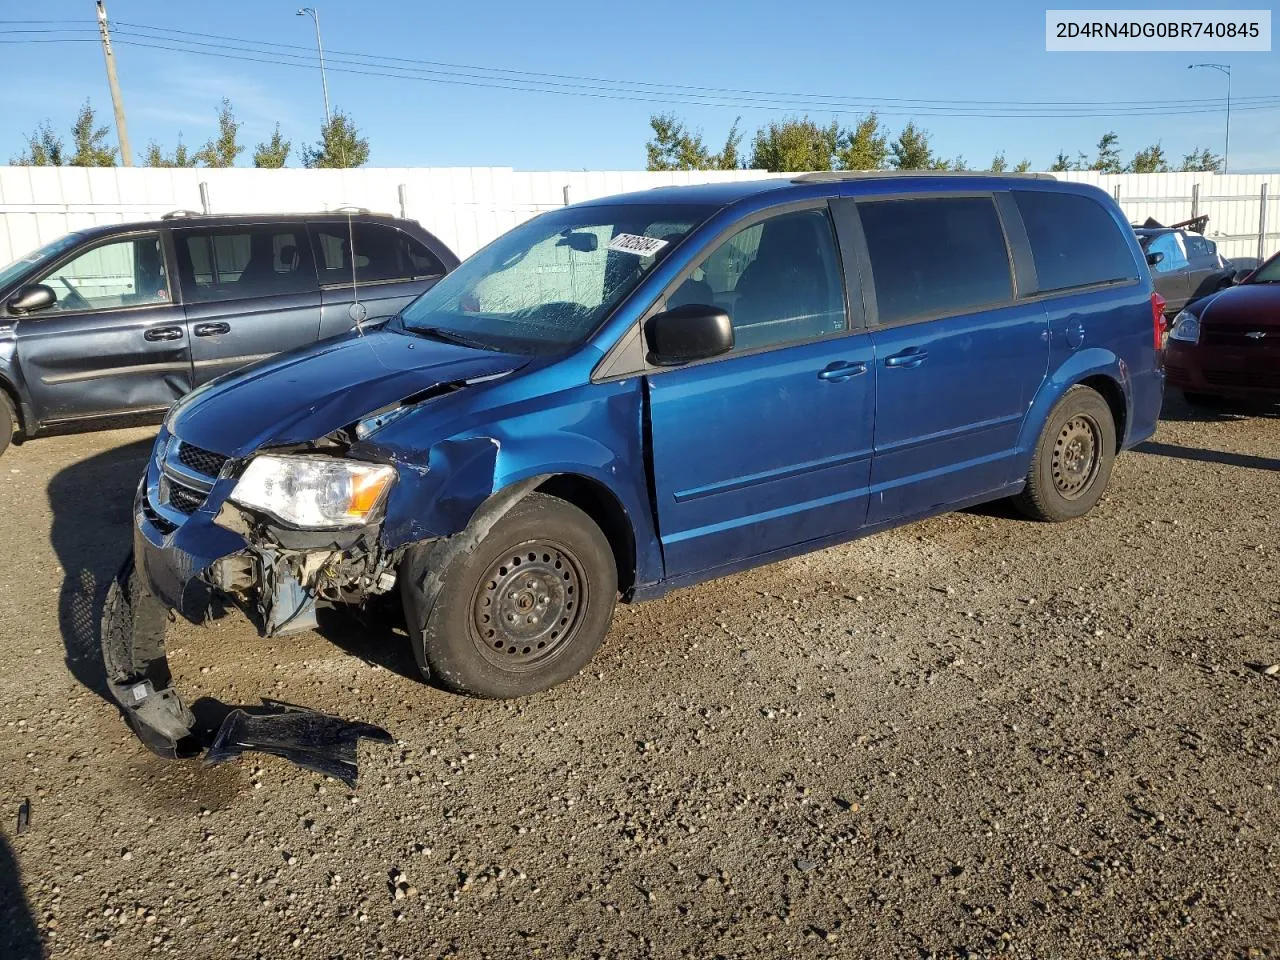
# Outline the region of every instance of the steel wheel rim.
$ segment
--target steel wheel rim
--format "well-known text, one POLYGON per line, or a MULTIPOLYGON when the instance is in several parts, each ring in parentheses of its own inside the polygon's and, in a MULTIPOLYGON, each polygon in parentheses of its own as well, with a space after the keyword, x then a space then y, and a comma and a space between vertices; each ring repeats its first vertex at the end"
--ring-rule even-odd
POLYGON ((587 581, 580 562, 564 545, 546 540, 530 540, 509 548, 490 565, 476 587, 471 604, 470 630, 473 643, 488 662, 504 670, 525 671, 541 667, 564 651, 580 629, 587 603, 587 581))
POLYGON ((1087 492, 1097 474, 1100 462, 1101 432, 1099 425, 1090 415, 1079 414, 1066 421, 1055 441, 1051 463, 1052 477, 1056 491, 1066 500, 1077 500, 1087 492))

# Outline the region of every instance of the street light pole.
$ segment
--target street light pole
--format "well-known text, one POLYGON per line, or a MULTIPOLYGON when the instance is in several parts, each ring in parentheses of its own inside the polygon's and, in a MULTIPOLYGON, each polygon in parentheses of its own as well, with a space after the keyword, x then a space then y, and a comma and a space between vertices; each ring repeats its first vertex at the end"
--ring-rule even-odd
POLYGON ((1228 171, 1231 105, 1231 65, 1215 63, 1199 63, 1189 65, 1187 69, 1202 68, 1208 68, 1216 70, 1226 75, 1227 79, 1226 124, 1226 130, 1224 147, 1223 168, 1224 175, 1228 171))
POLYGON ((330 124, 330 110, 323 51, 318 13, 316 9, 311 7, 304 7, 297 11, 297 16, 309 15, 314 21, 316 39, 324 100, 326 127, 330 124))

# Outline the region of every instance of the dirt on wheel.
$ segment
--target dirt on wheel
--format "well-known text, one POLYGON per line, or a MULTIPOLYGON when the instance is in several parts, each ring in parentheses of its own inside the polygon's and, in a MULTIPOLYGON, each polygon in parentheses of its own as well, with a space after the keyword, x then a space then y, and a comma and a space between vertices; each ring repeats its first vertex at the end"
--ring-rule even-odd
POLYGON ((174 624, 168 649, 177 687, 196 711, 271 698, 386 727, 396 742, 363 744, 356 790, 260 753, 218 766, 157 759, 140 745, 108 698, 95 628, 104 591, 129 545, 129 508, 153 432, 136 430, 29 441, 0 456, 0 865, 0 958, 28 957, 717 956, 1270 957, 1280 955, 1280 671, 1280 556, 1280 415, 1193 410, 1171 397, 1157 437, 1117 459, 1107 495, 1087 517, 1061 525, 1028 522, 1004 504, 951 515, 618 610, 607 640, 583 673, 553 690, 513 702, 466 699, 423 684, 402 627, 391 616, 327 617, 315 633, 266 641, 238 614, 203 628, 174 624), (30 823, 19 833, 19 804, 30 799, 30 823))

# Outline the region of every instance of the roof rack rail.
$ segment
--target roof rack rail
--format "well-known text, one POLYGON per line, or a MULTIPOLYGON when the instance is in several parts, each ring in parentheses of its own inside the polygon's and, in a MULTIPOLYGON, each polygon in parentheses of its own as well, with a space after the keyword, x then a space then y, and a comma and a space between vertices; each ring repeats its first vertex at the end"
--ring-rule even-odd
POLYGON ((865 179, 975 177, 1005 179, 1025 179, 1058 180, 1050 173, 995 173, 983 171, 884 170, 881 171, 819 171, 799 174, 792 178, 792 183, 831 182, 861 180, 865 179))
POLYGON ((204 216, 202 213, 188 209, 176 209, 163 214, 161 220, 167 220, 186 217, 204 216))

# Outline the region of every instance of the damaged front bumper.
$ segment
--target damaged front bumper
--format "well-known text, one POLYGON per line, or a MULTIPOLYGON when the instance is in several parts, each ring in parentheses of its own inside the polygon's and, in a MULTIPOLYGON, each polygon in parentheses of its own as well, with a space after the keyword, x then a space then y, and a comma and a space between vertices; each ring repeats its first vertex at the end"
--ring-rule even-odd
POLYGON ((286 529, 243 510, 227 499, 236 482, 235 464, 223 457, 186 446, 162 429, 133 505, 133 555, 110 589, 100 631, 110 688, 139 737, 155 752, 170 757, 192 755, 201 748, 192 715, 171 686, 164 641, 169 609, 198 624, 214 618, 233 604, 247 613, 265 637, 314 629, 319 604, 355 604, 394 588, 396 555, 380 549, 380 523, 344 531, 303 531, 286 529))

